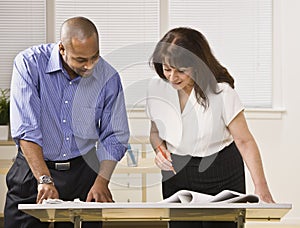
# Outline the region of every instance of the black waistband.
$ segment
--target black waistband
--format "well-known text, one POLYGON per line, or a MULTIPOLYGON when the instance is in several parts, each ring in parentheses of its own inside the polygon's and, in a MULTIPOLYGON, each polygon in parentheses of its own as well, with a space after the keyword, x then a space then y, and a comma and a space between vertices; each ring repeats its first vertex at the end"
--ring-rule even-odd
POLYGON ((46 163, 49 169, 53 169, 62 171, 71 169, 71 168, 75 167, 79 164, 83 162, 84 162, 84 160, 82 156, 80 156, 78 157, 63 161, 46 161, 46 163))
MULTIPOLYGON (((68 170, 77 166, 83 163, 87 160, 93 159, 97 158, 95 154, 95 148, 94 148, 84 155, 73 158, 68 160, 60 161, 45 161, 48 168, 62 171, 68 170)), ((18 151, 18 155, 17 156, 22 159, 26 160, 21 149, 19 147, 18 151)))
POLYGON ((181 164, 199 165, 199 164, 202 160, 207 161, 214 161, 218 156, 218 159, 222 159, 224 156, 226 159, 231 158, 236 156, 240 157, 241 156, 235 144, 235 142, 233 142, 227 146, 220 151, 214 154, 204 157, 196 157, 189 155, 181 155, 171 154, 172 159, 173 163, 176 163, 177 162, 181 164))

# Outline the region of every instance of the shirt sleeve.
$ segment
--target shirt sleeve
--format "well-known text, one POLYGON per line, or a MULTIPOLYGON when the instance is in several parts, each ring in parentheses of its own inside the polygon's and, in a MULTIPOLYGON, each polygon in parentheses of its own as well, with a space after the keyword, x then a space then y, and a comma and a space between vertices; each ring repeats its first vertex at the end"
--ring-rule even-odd
POLYGON ((40 122, 40 102, 38 85, 38 81, 36 73, 37 72, 36 68, 37 68, 33 55, 23 52, 18 54, 14 61, 13 72, 12 76, 11 89, 10 101, 11 115, 11 133, 14 140, 19 146, 19 140, 21 139, 29 141, 36 143, 42 147, 42 134, 39 126, 40 122))
POLYGON ((129 137, 129 131, 128 122, 123 91, 119 75, 116 73, 107 83, 105 87, 105 103, 101 120, 100 131, 100 135, 97 149, 97 153, 99 160, 112 160, 119 161, 124 155, 127 149, 129 137))
POLYGON ((244 110, 244 107, 236 91, 226 83, 223 83, 222 93, 223 97, 223 118, 226 125, 227 127, 231 122, 240 112, 244 110))

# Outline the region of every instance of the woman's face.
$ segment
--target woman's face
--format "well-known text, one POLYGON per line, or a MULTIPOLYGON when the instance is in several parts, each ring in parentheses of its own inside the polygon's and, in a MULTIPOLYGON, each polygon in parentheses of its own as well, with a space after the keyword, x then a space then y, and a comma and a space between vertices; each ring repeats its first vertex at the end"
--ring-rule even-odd
POLYGON ((188 94, 191 92, 194 85, 194 81, 193 80, 191 77, 192 73, 192 68, 190 67, 184 67, 176 68, 169 65, 165 63, 164 65, 163 63, 163 71, 164 75, 174 89, 178 90, 182 90, 188 94))

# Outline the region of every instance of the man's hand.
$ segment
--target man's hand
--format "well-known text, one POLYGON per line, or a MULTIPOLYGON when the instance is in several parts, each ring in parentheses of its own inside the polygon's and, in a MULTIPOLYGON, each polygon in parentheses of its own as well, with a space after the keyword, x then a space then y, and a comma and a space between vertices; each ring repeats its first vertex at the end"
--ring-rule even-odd
POLYGON ((110 191, 108 187, 108 185, 109 181, 103 177, 99 175, 98 176, 95 181, 94 184, 90 190, 87 197, 86 202, 90 202, 94 201, 95 202, 114 202, 110 191))
POLYGON ((39 205, 40 204, 42 203, 44 199, 58 199, 59 197, 58 191, 57 190, 53 184, 39 184, 38 187, 38 192, 36 201, 39 205))

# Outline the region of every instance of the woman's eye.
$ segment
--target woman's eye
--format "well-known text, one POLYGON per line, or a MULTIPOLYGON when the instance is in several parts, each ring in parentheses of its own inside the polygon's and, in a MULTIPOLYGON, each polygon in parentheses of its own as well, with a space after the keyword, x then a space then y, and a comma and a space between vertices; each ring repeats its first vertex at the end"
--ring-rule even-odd
POLYGON ((176 70, 180 73, 186 73, 187 71, 187 69, 185 68, 180 69, 176 70))
POLYGON ((165 71, 170 71, 170 69, 162 69, 165 71))

